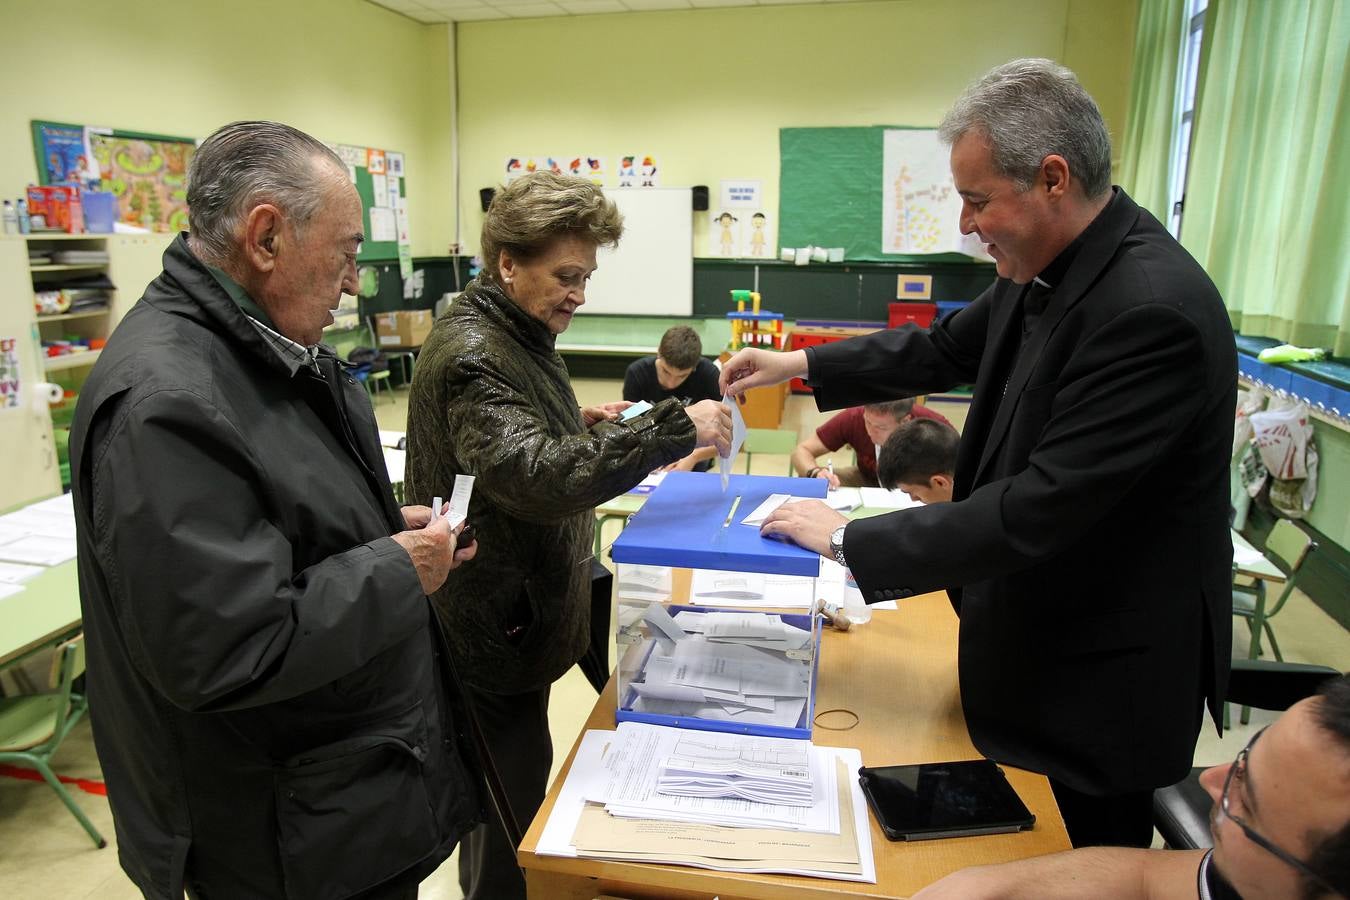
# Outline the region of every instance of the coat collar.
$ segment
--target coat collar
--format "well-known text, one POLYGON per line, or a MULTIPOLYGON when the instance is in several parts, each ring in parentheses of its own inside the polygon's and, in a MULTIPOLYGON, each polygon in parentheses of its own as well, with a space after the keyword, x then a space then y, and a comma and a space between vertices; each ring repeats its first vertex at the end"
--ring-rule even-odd
MULTIPOLYGON (((147 300, 169 312, 197 321, 221 337, 243 347, 265 367, 287 378, 293 377, 301 367, 291 365, 281 358, 270 343, 249 320, 246 313, 204 263, 193 254, 188 244, 186 232, 182 232, 170 244, 163 256, 164 277, 176 285, 179 292, 160 292, 152 297, 147 291, 147 300)), ((318 357, 337 357, 331 347, 319 344, 318 357)))
MULTIPOLYGON (((1018 355, 1014 369, 1009 377, 1006 390, 984 444, 973 481, 976 485, 1005 436, 1018 401, 1046 344, 1062 319, 1089 291, 1114 257, 1126 236, 1138 221, 1140 209, 1122 188, 1116 187, 1112 198, 1097 217, 1074 241, 1082 243, 1068 265, 1035 329, 1018 355)), ((1007 331, 1020 323, 1017 314, 1021 298, 1030 286, 1018 288, 1009 283, 1004 292, 1004 301, 995 322, 991 322, 990 339, 986 347, 1000 348, 1017 339, 1007 331)))
POLYGON ((495 284, 476 277, 466 288, 464 297, 458 302, 466 303, 510 333, 527 349, 549 358, 555 354, 556 337, 545 324, 530 316, 495 284))

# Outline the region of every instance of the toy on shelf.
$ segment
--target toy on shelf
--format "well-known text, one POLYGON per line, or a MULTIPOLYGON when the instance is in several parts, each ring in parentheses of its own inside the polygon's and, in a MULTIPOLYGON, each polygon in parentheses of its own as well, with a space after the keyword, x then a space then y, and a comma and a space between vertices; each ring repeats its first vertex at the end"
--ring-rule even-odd
POLYGON ((783 350, 783 314, 760 309, 761 295, 757 292, 746 290, 730 290, 731 297, 737 308, 726 314, 732 325, 731 347, 733 351, 749 346, 777 350, 783 350), (751 309, 747 312, 746 303, 751 303, 751 309))

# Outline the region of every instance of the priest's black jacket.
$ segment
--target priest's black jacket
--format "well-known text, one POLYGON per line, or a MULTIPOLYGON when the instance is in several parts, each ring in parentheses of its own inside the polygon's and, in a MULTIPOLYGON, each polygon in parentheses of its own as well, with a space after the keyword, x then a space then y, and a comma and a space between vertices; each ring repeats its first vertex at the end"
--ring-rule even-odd
POLYGON ((1041 772, 1087 794, 1113 795, 1171 784, 1187 775, 1206 703, 1217 721, 1229 671, 1232 546, 1228 531, 1229 473, 1237 372, 1233 333, 1219 294, 1205 272, 1148 212, 1115 187, 1113 198, 1073 246, 1074 254, 1024 337, 1023 296, 1030 288, 1001 278, 969 305, 923 330, 911 325, 808 350, 809 380, 822 411, 974 384, 973 400, 961 440, 952 501, 849 523, 842 543, 849 567, 869 603, 946 588, 959 615, 959 672, 962 707, 975 747, 994 760, 1041 772))

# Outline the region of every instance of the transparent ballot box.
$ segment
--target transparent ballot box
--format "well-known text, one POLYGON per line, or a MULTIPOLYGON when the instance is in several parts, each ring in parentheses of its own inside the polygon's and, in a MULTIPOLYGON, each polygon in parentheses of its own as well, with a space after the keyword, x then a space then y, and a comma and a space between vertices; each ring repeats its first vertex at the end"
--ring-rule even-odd
POLYGON ((724 492, 718 474, 672 472, 662 481, 611 548, 616 567, 616 641, 619 655, 617 720, 809 740, 813 718, 821 618, 812 614, 821 562, 819 556, 787 542, 763 538, 747 518, 774 494, 824 497, 825 481, 732 475, 724 492))

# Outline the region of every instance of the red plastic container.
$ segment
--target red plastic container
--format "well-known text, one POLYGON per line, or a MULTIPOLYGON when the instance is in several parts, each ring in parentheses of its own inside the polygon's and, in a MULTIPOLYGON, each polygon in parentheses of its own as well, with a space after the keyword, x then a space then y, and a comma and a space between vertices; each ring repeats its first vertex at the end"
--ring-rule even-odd
POLYGON ((889 302, 888 307, 888 323, 887 327, 892 328, 908 323, 914 323, 921 328, 928 328, 932 323, 938 310, 934 303, 909 302, 889 302))

